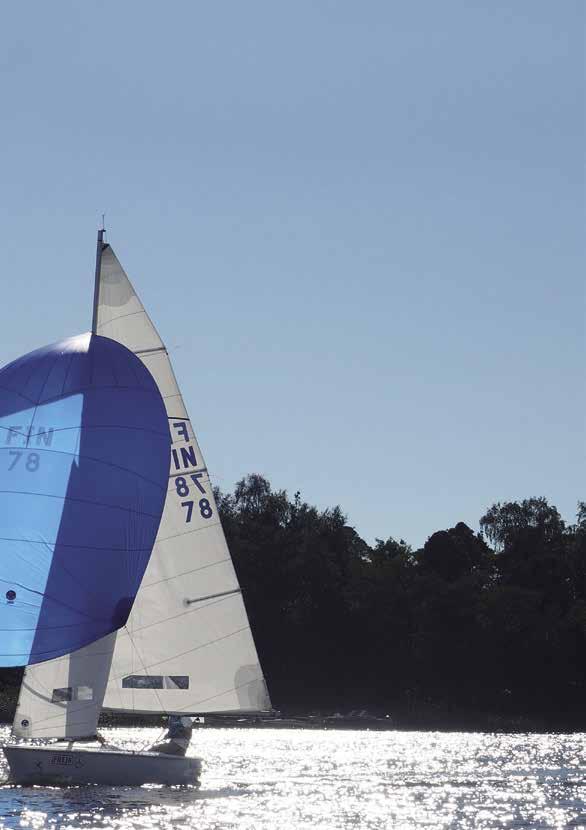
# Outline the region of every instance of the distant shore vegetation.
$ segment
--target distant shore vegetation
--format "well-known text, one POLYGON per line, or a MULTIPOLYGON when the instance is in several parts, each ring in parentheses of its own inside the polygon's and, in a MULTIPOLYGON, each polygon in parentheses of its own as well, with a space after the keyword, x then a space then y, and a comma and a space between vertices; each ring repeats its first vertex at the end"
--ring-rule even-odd
POLYGON ((261 475, 248 475, 230 493, 216 492, 220 513, 242 587, 255 638, 275 707, 335 707, 342 711, 357 708, 404 713, 420 711, 457 712, 494 712, 508 717, 523 716, 570 727, 585 723, 586 675, 586 503, 578 502, 575 524, 568 525, 544 497, 493 504, 479 520, 480 533, 461 522, 432 534, 420 550, 392 537, 369 545, 350 527, 340 507, 320 511, 303 501, 299 492, 291 499, 285 490, 277 490, 261 475))
MULTIPOLYGON (((418 551, 393 536, 369 546, 348 523, 340 506, 321 511, 305 502, 298 491, 291 499, 285 490, 274 490, 266 477, 253 473, 239 482, 232 493, 216 489, 216 499, 274 706, 287 714, 316 711, 348 713, 355 711, 391 718, 390 724, 428 728, 491 727, 586 729, 586 502, 578 502, 575 524, 568 525, 544 497, 492 504, 479 520, 480 533, 461 522, 433 533, 418 551)), ((0 671, 0 714, 11 717, 22 670, 0 671)))

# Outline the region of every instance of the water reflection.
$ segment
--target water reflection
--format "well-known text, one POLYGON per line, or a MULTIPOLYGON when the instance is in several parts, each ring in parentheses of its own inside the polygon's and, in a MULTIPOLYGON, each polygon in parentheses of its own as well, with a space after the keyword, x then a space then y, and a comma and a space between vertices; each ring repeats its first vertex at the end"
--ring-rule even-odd
MULTIPOLYGON (((365 830, 435 828, 462 830, 485 828, 586 828, 584 735, 502 735, 296 730, 208 730, 197 732, 195 753, 205 758, 201 789, 156 787, 0 788, 0 826, 8 828, 100 828, 116 830, 149 830, 191 828, 199 830, 281 830, 339 830, 344 827, 365 830)), ((135 748, 156 739, 155 729, 108 730, 109 740, 135 748)))

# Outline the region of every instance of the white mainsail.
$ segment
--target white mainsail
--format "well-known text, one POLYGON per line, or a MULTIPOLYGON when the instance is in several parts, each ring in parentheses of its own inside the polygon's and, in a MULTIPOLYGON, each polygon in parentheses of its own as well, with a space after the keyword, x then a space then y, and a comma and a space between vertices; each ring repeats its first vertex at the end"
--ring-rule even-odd
POLYGON ((271 706, 238 583, 216 507, 209 476, 164 345, 110 246, 103 246, 96 290, 95 327, 98 334, 117 340, 139 356, 157 382, 167 410, 172 440, 168 494, 154 549, 126 628, 71 655, 26 668, 13 729, 15 735, 26 737, 78 737, 94 734, 101 706, 117 711, 190 713, 257 712, 270 710, 271 706), (74 701, 54 698, 78 695, 69 681, 73 664, 83 666, 85 681, 78 684, 93 689, 91 701, 76 700, 76 719, 70 717, 74 701), (110 676, 105 691, 100 681, 106 666, 110 676), (69 693, 53 694, 58 689, 70 689, 69 693))

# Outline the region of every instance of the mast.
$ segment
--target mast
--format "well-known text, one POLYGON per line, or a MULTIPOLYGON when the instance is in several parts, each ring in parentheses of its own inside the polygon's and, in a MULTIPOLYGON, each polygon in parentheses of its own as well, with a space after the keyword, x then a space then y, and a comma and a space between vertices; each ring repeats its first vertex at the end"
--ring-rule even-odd
POLYGON ((102 229, 98 230, 97 238, 96 259, 95 274, 94 295, 92 324, 92 335, 97 333, 99 291, 102 254, 104 246, 103 239, 105 230, 102 226, 102 229))

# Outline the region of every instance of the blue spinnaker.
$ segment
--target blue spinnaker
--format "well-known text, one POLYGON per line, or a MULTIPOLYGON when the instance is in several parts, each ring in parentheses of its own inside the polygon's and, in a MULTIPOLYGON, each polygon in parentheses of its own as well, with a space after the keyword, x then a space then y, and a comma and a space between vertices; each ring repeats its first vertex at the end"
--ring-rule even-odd
POLYGON ((84 334, 35 351, 0 369, 0 666, 29 665, 69 653, 125 625, 154 544, 165 501, 168 480, 170 440, 167 415, 159 389, 143 362, 119 342, 101 336, 84 334))

